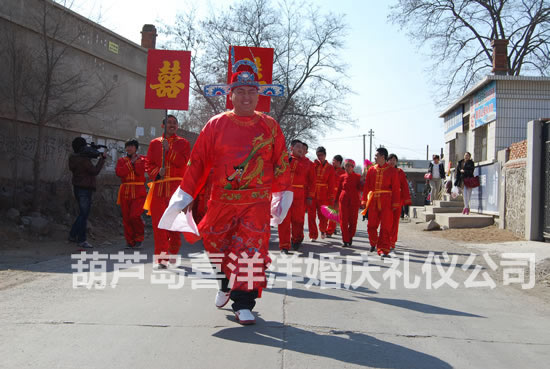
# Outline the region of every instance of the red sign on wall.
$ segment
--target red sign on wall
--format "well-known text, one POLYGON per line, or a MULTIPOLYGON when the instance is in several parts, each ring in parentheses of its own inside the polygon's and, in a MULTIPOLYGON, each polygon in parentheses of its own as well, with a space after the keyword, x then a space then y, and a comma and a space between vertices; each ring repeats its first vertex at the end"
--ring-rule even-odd
MULTIPOLYGON (((229 84, 231 83, 232 67, 231 48, 233 48, 235 57, 235 62, 245 59, 254 62, 258 70, 259 84, 271 84, 272 82, 273 61, 274 49, 270 48, 245 47, 237 46, 230 46, 229 51, 228 73, 227 82, 229 84)), ((256 109, 257 111, 268 112, 270 111, 270 104, 271 98, 267 96, 259 96, 258 103, 256 109)), ((232 110, 233 106, 228 96, 226 103, 226 108, 232 110)))
POLYGON ((145 103, 145 109, 157 109, 188 110, 189 100, 189 87, 190 75, 191 51, 179 51, 148 49, 147 65, 145 103))

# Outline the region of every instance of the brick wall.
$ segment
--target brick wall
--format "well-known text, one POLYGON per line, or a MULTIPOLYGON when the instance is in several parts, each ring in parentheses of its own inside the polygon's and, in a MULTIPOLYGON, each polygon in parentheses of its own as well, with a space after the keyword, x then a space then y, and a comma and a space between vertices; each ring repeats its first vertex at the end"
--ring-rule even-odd
POLYGON ((509 159, 510 160, 525 158, 527 157, 527 140, 522 141, 511 144, 509 150, 510 150, 509 159))

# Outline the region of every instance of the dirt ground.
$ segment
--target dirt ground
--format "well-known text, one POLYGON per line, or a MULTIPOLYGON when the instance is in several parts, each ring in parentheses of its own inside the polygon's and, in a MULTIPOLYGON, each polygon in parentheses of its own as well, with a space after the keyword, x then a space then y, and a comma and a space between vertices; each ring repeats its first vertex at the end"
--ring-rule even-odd
MULTIPOLYGON (((403 228, 413 232, 412 237, 421 237, 429 247, 435 247, 434 251, 446 251, 450 254, 464 252, 464 244, 481 244, 520 241, 524 240, 508 230, 499 229, 496 225, 487 227, 474 229, 452 229, 433 231, 425 231, 427 223, 410 223, 406 222, 403 228), (429 241, 438 239, 447 241, 440 244, 429 241)), ((524 293, 538 298, 550 304, 550 259, 546 259, 535 266, 535 284, 534 288, 522 290, 519 284, 512 285, 509 287, 520 290, 524 293)), ((502 274, 500 270, 494 271, 481 258, 475 262, 483 266, 491 276, 498 284, 502 284, 502 274)), ((497 255, 493 255, 495 263, 500 264, 500 259, 497 255)), ((473 252, 470 248, 467 252, 473 252)))
MULTIPOLYGON (((78 251, 79 249, 76 243, 67 241, 70 227, 62 224, 50 224, 51 232, 46 236, 40 236, 32 234, 28 229, 7 220, 0 220, 0 270, 6 268, 6 266, 13 267, 25 264, 33 264, 54 258, 58 256, 67 255, 78 251)), ((114 244, 120 244, 124 245, 124 240, 122 230, 122 225, 115 221, 111 220, 102 223, 95 221, 92 228, 88 233, 88 241, 93 245, 97 247, 103 247, 114 244)))
POLYGON ((522 239, 509 230, 499 229, 497 225, 493 225, 488 227, 480 228, 456 229, 450 229, 438 231, 431 231, 432 235, 450 240, 471 243, 496 243, 522 240, 522 239))

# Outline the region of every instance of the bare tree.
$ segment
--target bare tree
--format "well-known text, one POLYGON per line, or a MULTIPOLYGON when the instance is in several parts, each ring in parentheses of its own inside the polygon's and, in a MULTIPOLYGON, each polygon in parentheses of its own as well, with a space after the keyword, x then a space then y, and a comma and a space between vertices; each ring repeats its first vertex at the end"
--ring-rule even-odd
MULTIPOLYGON (((11 100, 15 118, 22 113, 37 125, 37 146, 32 154, 33 170, 33 184, 34 188, 32 204, 33 210, 39 210, 40 206, 39 188, 41 177, 41 168, 44 154, 43 145, 45 128, 52 124, 61 126, 70 117, 88 115, 103 108, 107 103, 115 87, 113 83, 106 83, 95 73, 76 61, 73 48, 85 31, 84 26, 76 20, 66 16, 65 10, 50 0, 39 0, 40 8, 33 12, 30 19, 37 37, 26 37, 23 42, 19 37, 4 38, 6 49, 13 51, 4 53, 4 58, 10 59, 8 63, 1 63, 7 67, 3 72, 9 76, 10 89, 5 90, 11 100), (25 43, 23 48, 21 42, 25 43)), ((21 30, 13 30, 12 34, 16 35, 21 30)))
POLYGON ((345 98, 351 92, 347 84, 346 65, 338 55, 343 48, 347 29, 342 15, 322 14, 318 8, 307 2, 284 2, 276 4, 269 0, 244 0, 224 11, 213 9, 206 19, 197 19, 194 9, 178 15, 175 26, 162 29, 171 39, 165 46, 169 48, 177 47, 192 51, 191 79, 192 87, 192 108, 184 116, 184 125, 190 130, 200 130, 209 117, 224 110, 225 100, 218 98, 205 98, 202 93, 204 85, 224 81, 227 74, 227 61, 229 45, 274 48, 273 82, 285 85, 285 97, 272 99, 272 115, 280 124, 288 141, 296 138, 311 139, 330 127, 351 122, 346 107, 345 98))
POLYGON ((464 93, 492 69, 492 52, 491 41, 497 39, 509 39, 508 52, 508 75, 533 74, 546 75, 550 67, 550 5, 547 0, 399 0, 392 8, 388 19, 408 31, 409 36, 420 45, 430 47, 429 55, 433 63, 433 78, 443 94, 438 97, 439 103, 444 103, 464 93))
MULTIPOLYGON (((0 30, 2 37, 0 41, 0 58, 4 67, 0 74, 5 85, 0 90, 0 96, 4 102, 3 110, 11 111, 10 118, 14 121, 12 125, 14 138, 19 137, 19 125, 17 121, 19 119, 18 102, 21 100, 23 93, 24 72, 29 68, 29 59, 21 39, 19 39, 15 31, 11 28, 1 25, 0 30)), ((19 183, 19 169, 18 162, 19 152, 17 142, 13 142, 8 149, 12 166, 12 171, 11 175, 13 183, 14 189, 12 200, 12 207, 17 205, 17 190, 19 183)))

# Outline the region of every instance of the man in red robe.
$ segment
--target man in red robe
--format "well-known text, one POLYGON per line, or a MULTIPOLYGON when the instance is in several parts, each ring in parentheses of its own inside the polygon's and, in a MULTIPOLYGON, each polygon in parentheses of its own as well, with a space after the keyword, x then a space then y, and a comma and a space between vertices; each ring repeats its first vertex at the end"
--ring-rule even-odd
POLYGON ((158 255, 156 268, 164 269, 169 258, 163 256, 178 254, 181 244, 181 233, 158 228, 158 224, 169 203, 171 196, 176 190, 183 177, 190 154, 190 145, 187 140, 177 135, 178 122, 175 116, 169 114, 163 122, 162 129, 165 125, 166 133, 161 137, 156 138, 151 141, 148 149, 146 169, 149 177, 153 182, 149 184, 150 188, 144 207, 152 218, 155 245, 154 254, 158 255))
POLYGON ((251 311, 256 303, 256 299, 267 284, 265 271, 270 262, 268 254, 270 232, 270 212, 272 217, 271 224, 281 224, 292 201, 288 156, 284 136, 278 123, 271 117, 255 110, 258 100, 260 87, 256 73, 240 69, 232 75, 229 96, 235 109, 212 117, 202 130, 194 146, 185 175, 161 223, 168 228, 182 215, 181 210, 186 215, 193 205, 193 200, 201 190, 211 172, 211 194, 206 214, 197 227, 211 262, 223 275, 220 292, 216 295, 215 304, 218 308, 225 306, 229 299, 233 300, 232 307, 238 322, 242 324, 255 324, 255 318, 251 311))
POLYGON ((387 162, 388 154, 386 148, 378 148, 375 157, 376 164, 368 170, 363 193, 363 202, 368 210, 368 223, 367 228, 372 252, 376 247, 379 255, 384 256, 388 256, 391 248, 391 238, 393 222, 393 210, 400 207, 400 186, 396 168, 391 167, 387 162), (377 231, 380 226, 380 232, 377 231))
POLYGON ((314 184, 315 182, 314 173, 309 163, 304 157, 305 148, 302 142, 298 140, 293 140, 291 144, 291 155, 289 159, 290 165, 290 180, 292 184, 293 200, 291 207, 287 216, 278 227, 280 251, 288 255, 291 245, 294 250, 298 250, 303 240, 304 236, 303 232, 305 215, 305 207, 307 203, 311 203, 314 195, 314 184))
MULTIPOLYGON (((336 186, 335 187, 335 191, 339 190, 338 189, 338 182, 341 175, 346 173, 346 170, 342 167, 343 157, 340 155, 335 155, 332 161, 332 165, 335 170, 335 178, 336 178, 335 182, 336 186)), ((337 222, 330 220, 329 219, 326 233, 329 238, 334 234, 337 234, 336 227, 337 229, 337 222)), ((338 196, 335 197, 336 201, 338 202, 338 196)))
POLYGON ((340 226, 342 233, 343 247, 351 246, 356 232, 358 213, 360 205, 360 194, 362 187, 360 175, 354 172, 355 162, 349 158, 344 161, 345 173, 340 175, 338 179, 338 183, 337 197, 339 206, 340 226))
POLYGON ((315 241, 318 237, 318 233, 320 231, 322 240, 326 237, 328 222, 327 218, 321 213, 321 205, 328 205, 332 206, 334 204, 336 191, 335 190, 335 172, 333 167, 326 159, 326 149, 321 146, 317 148, 316 153, 318 159, 314 161, 314 169, 316 178, 315 189, 315 196, 310 206, 308 206, 308 218, 309 236, 312 241, 315 241), (317 216, 319 219, 319 231, 317 227, 316 220, 317 216))
POLYGON ((120 177, 122 183, 119 189, 117 203, 121 206, 121 210, 123 219, 124 234, 128 248, 140 248, 144 238, 144 223, 141 216, 143 212, 143 207, 147 193, 145 189, 145 158, 137 153, 139 146, 138 140, 132 139, 125 143, 125 149, 128 155, 118 159, 115 171, 117 176, 120 177))
POLYGON ((388 164, 397 169, 400 186, 400 207, 393 210, 393 220, 391 240, 391 249, 394 249, 397 240, 399 227, 400 218, 403 206, 412 204, 410 194, 407 178, 405 173, 402 169, 397 167, 398 157, 392 153, 389 156, 388 164))

